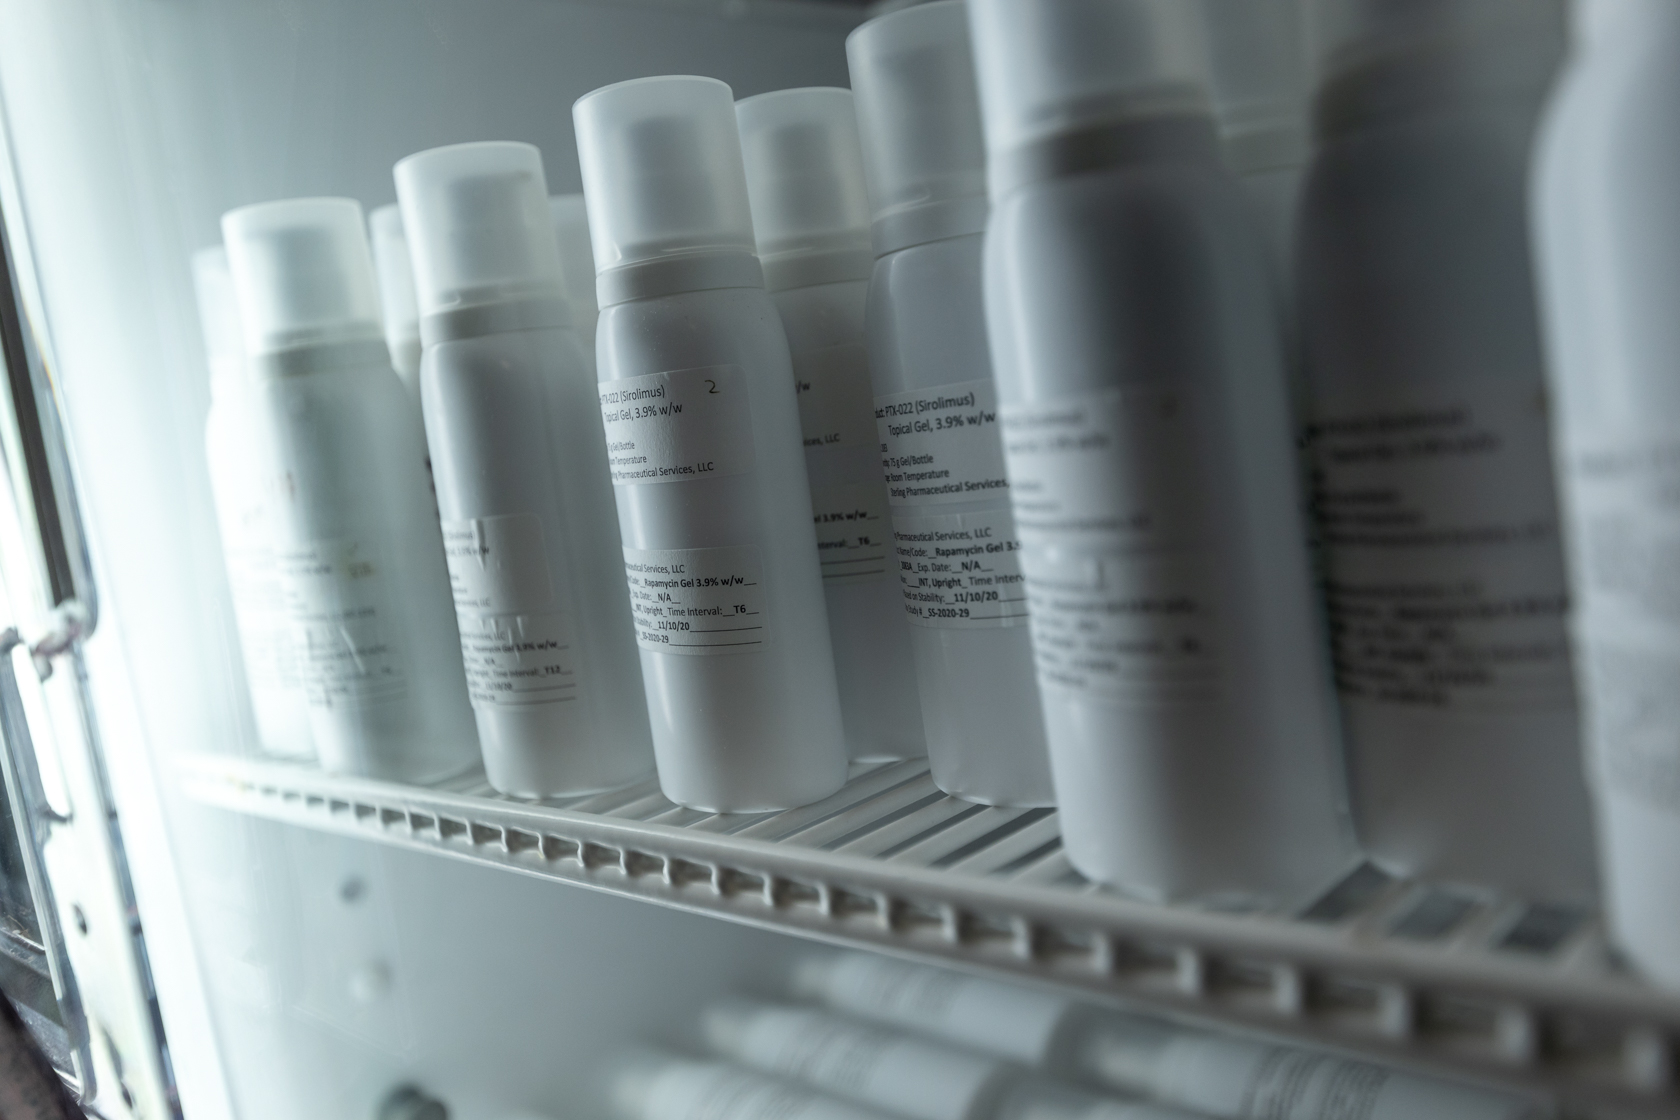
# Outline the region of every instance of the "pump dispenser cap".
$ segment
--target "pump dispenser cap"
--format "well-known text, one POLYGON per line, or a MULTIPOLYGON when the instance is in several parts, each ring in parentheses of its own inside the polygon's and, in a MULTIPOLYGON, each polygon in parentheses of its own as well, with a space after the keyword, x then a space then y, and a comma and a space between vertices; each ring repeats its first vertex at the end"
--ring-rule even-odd
POLYGON ((411 248, 423 332, 429 342, 500 330, 566 324, 565 289, 539 150, 527 143, 480 142, 433 149, 404 158, 393 169, 405 226, 413 236, 411 248), (538 307, 540 322, 495 314, 492 310, 519 307, 538 307))
POLYGON ((373 210, 369 216, 369 227, 387 340, 394 351, 402 342, 416 340, 419 334, 418 313, 412 261, 399 207, 394 203, 373 210))
POLYGON ((863 255, 862 274, 868 275, 869 207, 862 171, 856 116, 851 91, 837 88, 801 88, 765 94, 743 100, 736 105, 757 244, 769 277, 788 258, 840 254, 863 255))
POLYGON ((987 211, 984 145, 968 28, 962 0, 936 0, 870 20, 852 32, 846 43, 873 223, 872 235, 877 256, 919 243, 977 232, 984 228, 987 211))
POLYGON ((1138 118, 1208 112, 1204 49, 1197 7, 1182 0, 969 0, 988 151, 994 166, 1037 142, 1138 118))
POLYGON ((1302 0, 1202 0, 1209 59, 1211 86, 1226 152, 1239 173, 1295 165, 1307 159, 1309 78, 1302 0))
POLYGON ((224 213, 221 226, 240 308, 247 354, 252 357, 340 344, 383 340, 375 278, 360 203, 349 198, 304 198, 256 204, 224 213))
POLYGON ((706 77, 666 76, 638 79, 604 87, 582 97, 573 107, 585 196, 589 214, 600 302, 604 305, 627 298, 711 287, 761 285, 732 92, 725 83, 706 77), (611 274, 656 262, 677 267, 652 270, 669 282, 658 291, 631 283, 625 289, 609 280, 611 274))
POLYGON ((213 392, 238 378, 244 367, 245 355, 237 299, 225 249, 220 244, 198 250, 192 257, 193 280, 213 392))
POLYGON ((567 295, 574 305, 592 311, 597 310, 593 253, 590 240, 590 230, 585 200, 583 194, 551 195, 549 202, 567 295))

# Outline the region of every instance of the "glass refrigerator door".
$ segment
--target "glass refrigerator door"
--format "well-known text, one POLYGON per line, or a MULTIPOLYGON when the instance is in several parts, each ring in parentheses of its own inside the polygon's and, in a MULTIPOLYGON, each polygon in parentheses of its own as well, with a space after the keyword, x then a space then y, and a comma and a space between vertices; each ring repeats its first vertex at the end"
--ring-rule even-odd
MULTIPOLYGON (((690 73, 723 79, 737 98, 798 86, 849 86, 845 39, 868 15, 909 5, 831 0, 0 0, 0 209, 5 237, 0 346, 8 388, 0 421, 0 769, 0 984, 71 1087, 101 1116, 217 1120, 653 1119, 612 1094, 615 1069, 642 1043, 705 1054, 704 1011, 730 993, 793 1001, 811 940, 950 968, 820 996, 865 1015, 909 991, 933 998, 968 974, 1015 981, 1039 996, 995 997, 1013 1007, 1047 993, 1312 1049, 1244 1049, 1280 1084, 1378 1086, 1393 1068, 1554 1100, 1571 1120, 1628 1120, 1680 1114, 1680 1000, 1635 976, 1615 957, 1594 900, 1411 877, 1364 864, 1313 897, 1252 908, 1152 904, 1086 878, 1069 858, 1055 808, 975 804, 944 793, 924 759, 852 763, 842 791, 791 811, 727 814, 675 804, 652 778, 600 795, 536 799, 499 794, 481 771, 429 786, 333 772, 261 750, 204 444, 211 378, 190 262, 220 239, 224 212, 262 201, 341 195, 372 211, 394 200, 393 163, 426 148, 478 140, 520 140, 540 148, 550 192, 581 189, 571 105, 594 88, 636 77, 690 73), (1329 1051, 1382 1066, 1327 1064, 1329 1051)), ((936 1027, 976 1045, 1001 1020, 916 1006, 936 1027)))
MULTIPOLYGON (((45 356, 30 274, 18 267, 28 256, 6 231, 0 231, 0 361, 7 387, 0 427, 5 469, 0 498, 0 595, 6 628, 0 631, 0 765, 6 795, 0 807, 0 983, 32 1039, 82 1103, 109 1116, 165 1117, 176 1113, 172 1080, 152 988, 152 980, 100 742, 98 718, 90 706, 82 644, 97 622, 97 606, 51 365, 45 356)), ((0 174, 0 213, 16 212, 15 181, 0 174)))

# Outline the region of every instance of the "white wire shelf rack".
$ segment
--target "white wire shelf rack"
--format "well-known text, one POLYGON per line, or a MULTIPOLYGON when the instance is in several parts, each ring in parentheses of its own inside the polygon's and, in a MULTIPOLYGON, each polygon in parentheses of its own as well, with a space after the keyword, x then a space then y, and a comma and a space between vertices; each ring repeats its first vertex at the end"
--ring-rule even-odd
POLYGON ((606 794, 536 804, 500 797, 477 776, 432 789, 331 776, 308 767, 197 755, 180 763, 187 794, 221 808, 454 857, 778 930, 1013 975, 1156 1011, 1262 1031, 1441 1073, 1554 1091, 1567 1104, 1625 1116, 1680 1116, 1680 998, 1655 991, 1616 968, 1595 915, 1578 907, 1513 900, 1468 888, 1399 880, 1365 867, 1297 914, 1233 913, 1141 903, 1094 886, 1074 872, 1063 854, 1054 812, 976 806, 941 794, 922 760, 856 766, 844 791, 816 805, 767 815, 716 815, 675 806, 650 781, 606 794))

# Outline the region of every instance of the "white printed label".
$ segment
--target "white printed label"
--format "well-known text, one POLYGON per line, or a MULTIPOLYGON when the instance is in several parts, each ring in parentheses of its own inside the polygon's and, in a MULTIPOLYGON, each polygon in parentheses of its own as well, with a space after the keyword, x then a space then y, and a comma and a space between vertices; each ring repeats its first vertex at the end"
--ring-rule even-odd
POLYGON ((523 706, 571 701, 576 698, 577 676, 571 616, 552 609, 555 597, 541 521, 532 513, 443 522, 444 543, 459 627, 469 695, 474 705, 523 706))
POLYGON ((604 383, 599 391, 613 483, 621 485, 675 482, 742 473, 753 469, 754 456, 747 383, 740 369, 733 367, 712 367, 646 375, 604 383))
POLYGON ((812 499, 819 557, 824 582, 830 584, 875 582, 888 577, 893 560, 889 555, 891 533, 885 489, 878 482, 835 486, 813 490, 812 499))
POLYGON ((380 622, 384 577, 378 558, 358 542, 342 539, 279 547, 274 556, 289 615, 297 636, 302 683, 310 705, 325 708, 387 702, 407 694, 401 658, 384 637, 380 622))
POLYGON ((553 604, 554 594, 541 522, 533 513, 443 522, 443 536, 454 601, 458 613, 498 615, 540 610, 553 604))
POLYGON ((1216 603, 1217 576, 1204 527, 1209 509, 1194 396, 1176 387, 1136 386, 1040 405, 1011 406, 1001 417, 1032 618, 1034 652, 1040 681, 1046 685, 1133 703, 1202 702, 1215 698, 1219 682, 1220 618, 1216 603))
POLYGON ((476 705, 521 707, 575 701, 578 687, 572 619, 566 612, 529 613, 500 616, 462 612, 458 614, 464 665, 470 699, 476 705))
POLYGON ((1044 405, 1015 405, 1003 411, 1002 428, 1011 481, 1011 502, 1023 539, 1043 538, 1047 544, 1066 544, 1075 539, 1100 548, 1180 548, 1201 544, 1206 503, 1193 398, 1183 389, 1137 385, 1044 405))
POLYGON ((1670 811, 1680 809, 1680 622, 1680 444, 1669 437, 1644 438, 1632 431, 1617 438, 1599 439, 1571 455, 1572 506, 1576 516, 1576 556, 1583 591, 1576 618, 1579 653, 1587 685, 1584 699, 1594 752, 1605 782, 1670 811))
POLYGON ((1411 1101, 1404 1082, 1399 1087, 1385 1069, 1326 1055, 1235 1040, 1211 1040, 1192 1036, 1173 1040, 1149 1067, 1152 1097, 1201 1114, 1272 1120, 1370 1120, 1373 1115, 1451 1117, 1461 1118, 1483 1112, 1483 1098, 1473 1096, 1464 1104, 1448 1107, 1438 1090, 1426 1091, 1424 1101, 1411 1101))
POLYGON ((1192 553, 1092 555, 1027 546, 1023 558, 1037 671, 1042 684, 1134 703, 1216 700, 1219 677, 1218 613, 1210 590, 1216 585, 1205 558, 1192 553))
POLYGON ((804 445, 807 449, 865 447, 877 438, 866 348, 860 344, 853 343, 814 351, 802 356, 796 363, 795 379, 804 445))
POLYGON ((1569 705, 1573 696, 1564 621, 1567 599, 1555 508, 1544 397, 1539 387, 1484 381, 1401 389, 1374 388, 1348 399, 1321 401, 1307 435, 1313 458, 1313 498, 1327 566, 1326 591, 1338 688, 1345 699, 1448 710, 1510 710, 1569 705))
POLYGON ((919 517, 900 515, 892 519, 895 549, 907 613, 912 624, 944 629, 981 629, 1026 625, 1027 603, 1020 561, 1020 542, 1014 535, 1012 518, 1005 509, 972 513, 919 517))
POLYGON ((296 638, 291 625, 272 549, 266 545, 243 546, 230 544, 224 549, 232 597, 235 604, 247 674, 254 688, 269 688, 296 692, 301 686, 296 638))
POLYGON ((1008 488, 997 421, 996 390, 990 378, 875 398, 875 414, 890 502, 896 507, 1005 498, 1008 488))
POLYGON ((652 550, 623 549, 638 643, 642 649, 661 653, 705 655, 757 652, 768 644, 768 611, 759 549, 751 546, 698 549, 652 550))

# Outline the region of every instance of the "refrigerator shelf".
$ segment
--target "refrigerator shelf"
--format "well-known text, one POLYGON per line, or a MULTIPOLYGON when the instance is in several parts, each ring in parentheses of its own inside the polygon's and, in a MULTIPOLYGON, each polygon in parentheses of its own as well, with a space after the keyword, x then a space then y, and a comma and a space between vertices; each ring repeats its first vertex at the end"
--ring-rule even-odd
POLYGON ((432 789, 334 776, 301 766, 200 755, 180 763, 187 794, 224 809, 446 855, 777 930, 1010 974, 1149 1009, 1227 1023, 1444 1073, 1556 1092, 1571 1105, 1612 1108, 1632 1117, 1680 1113, 1680 998, 1659 993, 1615 968, 1594 914, 1573 906, 1525 903, 1467 889, 1395 879, 1363 867, 1298 914, 1242 913, 1140 903, 1084 881, 1064 859, 1054 812, 977 806, 945 796, 933 785, 924 760, 856 766, 844 791, 814 806, 766 815, 716 815, 673 806, 651 781, 610 793, 538 803, 502 798, 475 775, 432 789))

